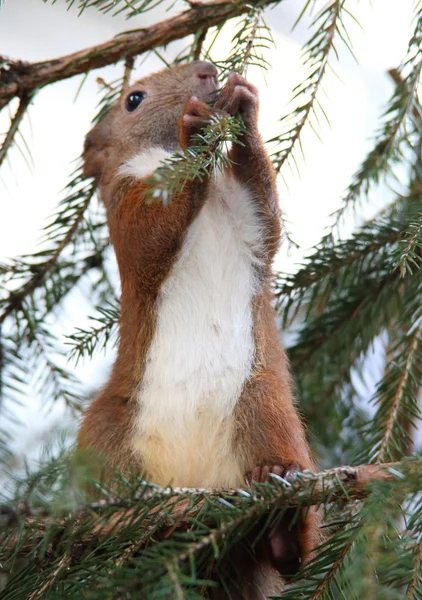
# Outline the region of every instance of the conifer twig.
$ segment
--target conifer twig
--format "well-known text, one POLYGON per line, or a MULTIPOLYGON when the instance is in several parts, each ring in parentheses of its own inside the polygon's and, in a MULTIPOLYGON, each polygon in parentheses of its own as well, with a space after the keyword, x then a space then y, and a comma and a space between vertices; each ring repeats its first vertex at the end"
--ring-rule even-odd
POLYGON ((422 540, 418 543, 417 547, 412 578, 407 590, 406 595, 406 600, 410 600, 414 597, 414 593, 421 577, 422 559, 422 540))
MULTIPOLYGON (((329 55, 335 49, 334 40, 341 24, 341 14, 345 0, 334 0, 323 8, 319 15, 314 20, 312 25, 321 24, 304 47, 304 62, 310 69, 310 73, 305 82, 295 87, 292 101, 296 100, 299 105, 291 112, 282 119, 286 126, 287 130, 279 136, 268 141, 282 146, 273 153, 272 158, 277 171, 280 172, 284 164, 292 154, 294 147, 300 142, 303 128, 309 121, 317 103, 317 96, 322 84, 327 68, 329 55)), ((343 41, 347 40, 343 34, 343 41)))
POLYGON ((29 595, 27 600, 38 600, 42 598, 46 592, 50 589, 57 577, 60 571, 69 567, 71 561, 71 557, 66 553, 60 560, 57 566, 46 580, 40 589, 37 589, 29 595))
POLYGON ((11 122, 10 127, 0 148, 0 168, 6 156, 8 151, 12 146, 20 125, 33 98, 33 94, 29 94, 21 97, 18 107, 14 116, 11 122))
POLYGON ((0 324, 11 314, 17 309, 21 307, 23 300, 33 292, 43 281, 48 272, 52 270, 65 247, 70 243, 84 216, 86 210, 91 200, 96 187, 93 187, 92 192, 87 195, 80 207, 74 221, 64 237, 54 251, 49 259, 42 264, 37 272, 17 292, 12 291, 5 303, 5 307, 2 313, 0 313, 0 324))
POLYGON ((123 78, 122 83, 122 90, 126 89, 130 84, 130 78, 134 65, 134 60, 135 60, 133 56, 130 56, 125 58, 125 66, 123 78))
POLYGON ((400 375, 396 381, 397 387, 387 413, 384 430, 376 460, 377 465, 385 460, 386 455, 388 451, 393 430, 399 419, 400 410, 405 394, 407 388, 413 379, 412 371, 414 368, 414 362, 417 357, 417 352, 418 348, 421 343, 422 327, 422 315, 420 315, 416 324, 409 333, 411 337, 411 342, 408 349, 406 361, 403 369, 400 375))
POLYGON ((205 29, 202 29, 196 42, 195 47, 193 53, 193 60, 199 60, 202 50, 204 41, 205 41, 208 30, 208 28, 203 28, 205 29))

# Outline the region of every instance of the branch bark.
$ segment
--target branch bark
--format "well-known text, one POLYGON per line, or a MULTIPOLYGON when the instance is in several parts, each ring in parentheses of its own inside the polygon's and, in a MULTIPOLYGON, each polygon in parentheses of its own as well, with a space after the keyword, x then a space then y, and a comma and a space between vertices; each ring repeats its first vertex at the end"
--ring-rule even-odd
POLYGON ((111 40, 97 46, 89 48, 55 59, 37 63, 25 63, 18 61, 12 61, 0 56, 0 64, 6 64, 8 68, 0 67, 0 110, 16 96, 21 97, 52 83, 118 62, 120 60, 138 55, 159 46, 163 46, 175 40, 183 38, 200 30, 221 24, 250 10, 250 6, 258 4, 264 6, 275 5, 283 0, 250 0, 247 4, 241 0, 215 0, 207 3, 190 2, 190 8, 176 16, 143 29, 134 30, 117 36, 111 40))

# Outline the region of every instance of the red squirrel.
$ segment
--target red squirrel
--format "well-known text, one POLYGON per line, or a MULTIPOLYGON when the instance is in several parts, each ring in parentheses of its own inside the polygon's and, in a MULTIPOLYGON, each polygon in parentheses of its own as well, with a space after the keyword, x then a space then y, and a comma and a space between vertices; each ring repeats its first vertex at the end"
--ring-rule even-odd
MULTIPOLYGON (((87 136, 84 151, 84 175, 96 178, 106 210, 111 240, 115 250, 121 278, 121 309, 118 354, 109 380, 93 403, 86 410, 79 430, 78 447, 91 448, 106 456, 109 467, 143 473, 150 481, 161 485, 238 488, 256 481, 271 481, 270 472, 283 476, 296 471, 313 467, 303 425, 294 405, 288 362, 279 339, 271 295, 271 264, 280 242, 280 225, 276 175, 258 130, 258 90, 237 73, 230 74, 213 108, 209 103, 218 88, 217 70, 211 63, 199 61, 154 73, 130 86, 107 115, 87 136), (153 171, 171 154, 191 146, 194 135, 201 132, 215 111, 242 116, 245 128, 240 143, 233 143, 229 151, 230 167, 208 179, 188 181, 167 206, 145 200, 153 171)), ((285 523, 268 540, 270 568, 275 567, 283 574, 296 571, 317 540, 315 513, 309 512, 291 532, 285 523)), ((263 564, 257 570, 248 566, 248 589, 230 598, 263 598, 274 589, 262 582, 263 564)))

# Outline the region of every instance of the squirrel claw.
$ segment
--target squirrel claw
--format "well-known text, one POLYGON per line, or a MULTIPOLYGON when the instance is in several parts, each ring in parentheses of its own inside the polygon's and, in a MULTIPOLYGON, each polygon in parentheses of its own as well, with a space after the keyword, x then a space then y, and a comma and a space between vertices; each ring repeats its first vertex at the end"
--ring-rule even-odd
POLYGON ((245 477, 246 482, 249 486, 253 486, 253 482, 259 483, 272 482, 273 480, 270 474, 273 474, 283 478, 289 477, 295 473, 302 470, 299 464, 294 461, 287 463, 283 466, 279 465, 266 465, 254 467, 251 472, 246 473, 245 477))

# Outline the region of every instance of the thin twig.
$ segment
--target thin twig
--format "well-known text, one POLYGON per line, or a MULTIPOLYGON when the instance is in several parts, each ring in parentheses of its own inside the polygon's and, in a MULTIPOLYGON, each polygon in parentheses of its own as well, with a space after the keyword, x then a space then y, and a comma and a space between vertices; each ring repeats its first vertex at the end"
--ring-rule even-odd
POLYGON ((201 54, 204 41, 205 41, 208 30, 208 28, 203 28, 205 29, 202 29, 198 38, 196 42, 193 54, 193 60, 199 60, 201 54))
MULTIPOLYGON (((422 129, 422 107, 415 96, 415 104, 412 110, 413 116, 419 125, 419 129, 422 129)), ((391 78, 395 83, 397 85, 403 84, 404 79, 400 72, 398 68, 393 68, 387 71, 391 78)))
POLYGON ((129 56, 131 57, 126 57, 125 64, 124 73, 122 83, 122 90, 124 90, 128 87, 130 83, 130 79, 134 64, 135 59, 134 56, 129 56))
POLYGON ((422 539, 417 546, 416 556, 414 564, 413 575, 406 594, 406 600, 410 600, 413 598, 416 587, 418 585, 418 581, 421 576, 422 556, 422 539))
POLYGON ((422 315, 420 321, 413 334, 413 338, 409 350, 404 370, 399 380, 397 389, 392 403, 390 407, 388 418, 385 426, 385 430, 376 462, 381 464, 384 460, 393 429, 394 425, 397 421, 400 408, 403 398, 405 388, 412 376, 411 371, 417 347, 421 340, 422 330, 422 315))
POLYGON ((10 293, 8 299, 5 301, 6 307, 0 315, 0 325, 13 312, 21 307, 24 299, 29 295, 34 292, 37 287, 42 284, 47 273, 51 271, 65 247, 70 243, 82 220, 90 202, 95 189, 89 194, 81 206, 77 216, 63 239, 57 247, 50 258, 40 266, 40 268, 32 278, 16 292, 14 291, 10 293))
POLYGON ((261 6, 256 12, 253 19, 253 24, 252 29, 247 42, 244 54, 243 62, 241 67, 240 74, 245 77, 248 65, 248 64, 253 48, 259 25, 263 13, 263 9, 261 6))
POLYGON ((353 546, 354 541, 353 537, 345 544, 339 556, 335 562, 331 565, 329 570, 324 576, 317 588, 315 592, 312 596, 312 600, 320 600, 324 595, 329 585, 335 576, 338 570, 342 565, 345 558, 353 546))
POLYGON ((69 566, 71 559, 69 555, 65 554, 60 560, 57 566, 39 590, 36 590, 28 596, 27 600, 38 600, 42 598, 46 592, 50 589, 57 577, 60 572, 61 571, 69 566))
POLYGON ((1 147, 0 148, 0 168, 6 156, 8 151, 13 144, 15 136, 30 104, 33 98, 33 94, 29 94, 21 97, 20 100, 19 105, 13 118, 11 122, 10 127, 8 131, 1 147))
POLYGON ((301 117, 294 128, 294 132, 290 137, 288 147, 279 152, 274 154, 274 159, 276 170, 279 174, 285 162, 291 154, 295 145, 300 139, 301 134, 305 124, 309 122, 309 118, 313 110, 317 95, 324 77, 327 67, 329 54, 334 47, 333 44, 337 29, 343 2, 343 0, 334 0, 330 10, 332 10, 332 17, 331 22, 326 30, 326 39, 324 44, 318 54, 318 66, 316 70, 317 76, 314 81, 314 73, 312 76, 313 81, 307 88, 308 91, 310 87, 309 97, 308 101, 301 111, 301 117), (277 158, 277 154, 280 154, 280 158, 277 158))

